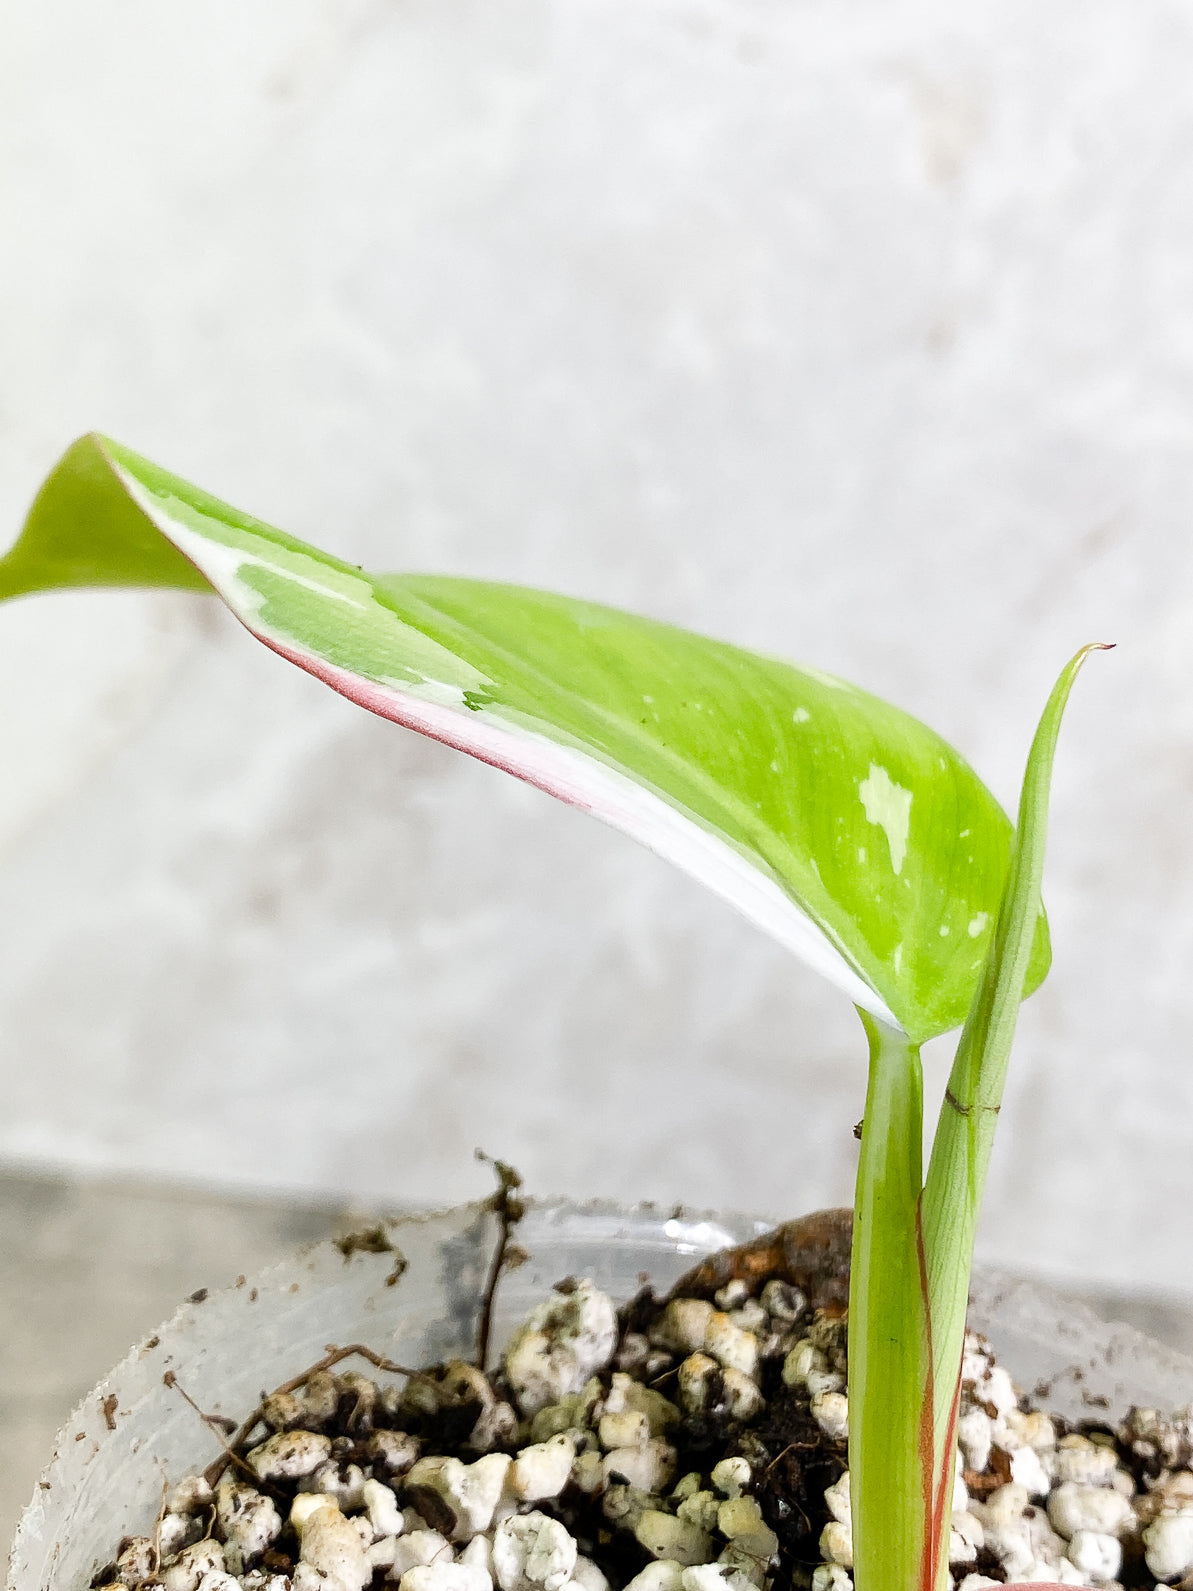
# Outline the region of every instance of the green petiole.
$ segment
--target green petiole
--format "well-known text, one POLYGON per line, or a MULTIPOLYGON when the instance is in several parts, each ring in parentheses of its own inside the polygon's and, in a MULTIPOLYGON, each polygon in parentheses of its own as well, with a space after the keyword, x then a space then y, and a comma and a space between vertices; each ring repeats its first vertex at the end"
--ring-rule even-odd
POLYGON ((917 1572, 931 1548, 928 1523, 928 1452, 924 1450, 924 1389, 931 1372, 925 1302, 921 1281, 919 1230, 921 1188, 922 1074, 918 1045, 860 1012, 870 1043, 869 1076, 856 1187, 849 1312, 850 1479, 855 1587, 919 1585, 905 1576, 917 1572))
POLYGON ((939 1591, 946 1581, 960 1374, 975 1231, 1039 909, 1052 767, 1063 712, 1076 676, 1093 645, 1071 659, 1049 697, 1028 757, 1010 866, 994 934, 970 1012, 962 1030, 939 1117, 926 1182, 920 1184, 921 1082, 918 1049, 862 1014, 871 1044, 870 1080, 857 1184, 849 1337, 851 1410, 850 1452, 855 1591, 939 1591))

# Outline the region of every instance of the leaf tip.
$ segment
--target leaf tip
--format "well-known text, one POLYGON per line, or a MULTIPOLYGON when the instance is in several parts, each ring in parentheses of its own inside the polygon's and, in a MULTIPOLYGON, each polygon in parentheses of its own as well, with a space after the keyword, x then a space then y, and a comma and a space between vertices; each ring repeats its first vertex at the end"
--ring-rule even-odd
POLYGON ((1076 653, 1067 665, 1062 674, 1060 683, 1067 680, 1071 684, 1081 670, 1089 656, 1095 651, 1108 651, 1116 649, 1118 643, 1107 641, 1099 641, 1085 644, 1076 653))

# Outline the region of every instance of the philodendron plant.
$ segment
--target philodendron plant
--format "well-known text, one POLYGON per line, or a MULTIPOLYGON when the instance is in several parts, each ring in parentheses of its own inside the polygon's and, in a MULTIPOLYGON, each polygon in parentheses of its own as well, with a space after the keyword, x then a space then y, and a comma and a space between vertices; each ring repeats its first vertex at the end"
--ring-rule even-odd
POLYGON ((856 1591, 937 1591, 945 1584, 963 1334, 974 1233, 1019 1004, 1043 980, 1051 957, 1040 892, 1051 764, 1064 705, 1088 647, 1066 666, 1048 701, 1028 758, 1016 830, 963 758, 920 722, 842 680, 608 608, 530 589, 426 575, 370 575, 239 512, 115 443, 93 435, 74 444, 44 484, 18 542, 0 564, 0 598, 71 586, 152 586, 214 591, 258 640, 362 706, 498 766, 635 836, 697 877, 837 984, 856 1005, 869 1041, 869 1074, 856 1193, 849 1317, 850 1463, 856 1591), (922 1043, 962 1027, 925 1177, 922 1167, 922 1043))

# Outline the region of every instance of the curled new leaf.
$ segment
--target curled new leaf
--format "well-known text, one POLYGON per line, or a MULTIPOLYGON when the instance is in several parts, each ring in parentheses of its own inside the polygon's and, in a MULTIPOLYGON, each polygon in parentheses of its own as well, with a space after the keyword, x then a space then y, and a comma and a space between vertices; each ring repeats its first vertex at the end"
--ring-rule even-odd
MULTIPOLYGON (((92 435, 73 445, 42 488, 18 543, 0 564, 0 598, 77 585, 211 587, 258 639, 361 705, 479 757, 607 820, 682 866, 842 987, 857 1004, 919 1041, 958 1025, 970 1004, 998 906, 1012 833, 1007 818, 967 764, 924 724, 840 680, 615 610, 534 590, 425 575, 370 575, 239 512, 113 442, 92 435)), ((1028 988, 1040 982, 1048 965, 1047 930, 1040 916, 1028 988)))

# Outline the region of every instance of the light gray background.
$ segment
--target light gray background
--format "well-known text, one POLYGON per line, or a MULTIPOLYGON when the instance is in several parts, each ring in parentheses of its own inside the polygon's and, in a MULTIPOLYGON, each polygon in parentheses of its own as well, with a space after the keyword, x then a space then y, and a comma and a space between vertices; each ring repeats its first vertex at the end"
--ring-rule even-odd
MULTIPOLYGON (((1174 0, 981 0, 963 10, 932 0, 227 0, 184 8, 147 0, 3 2, 0 105, 0 524, 14 532, 41 475, 72 436, 95 425, 258 514, 361 562, 521 580, 625 605, 840 672, 900 702, 956 741, 1010 802, 1035 716, 1062 660, 1090 638, 1121 643, 1086 671, 1064 732, 1048 883, 1057 970, 1026 1011, 982 1233, 988 1257, 1069 1280, 1190 1293, 1193 822, 1193 552, 1193 16, 1174 0)), ((474 1144, 517 1161, 535 1190, 683 1200, 785 1212, 848 1198, 864 1083, 862 1035, 848 1006, 683 877, 547 798, 366 716, 268 655, 201 598, 85 594, 0 609, 0 1157, 8 1164, 423 1203, 483 1192, 474 1144)))

